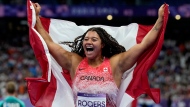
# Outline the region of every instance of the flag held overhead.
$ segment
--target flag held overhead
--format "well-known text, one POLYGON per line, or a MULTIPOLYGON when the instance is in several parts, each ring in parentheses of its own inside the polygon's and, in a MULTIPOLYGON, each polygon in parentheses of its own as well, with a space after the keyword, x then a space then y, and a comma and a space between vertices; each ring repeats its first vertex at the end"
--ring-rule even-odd
MULTIPOLYGON (((33 8, 32 2, 29 0, 27 2, 27 10, 29 29, 29 37, 31 46, 38 61, 41 67, 42 71, 42 78, 26 78, 28 90, 29 97, 32 104, 36 107, 75 107, 74 102, 73 95, 71 87, 71 79, 69 74, 63 71, 64 68, 62 69, 50 54, 46 44, 39 34, 35 28, 36 17, 35 11, 33 8)), ((161 30, 159 34, 160 35, 157 41, 143 54, 141 56, 132 68, 125 72, 120 89, 117 102, 117 107, 125 107, 129 105, 132 101, 142 94, 148 94, 156 103, 160 103, 160 93, 159 89, 151 89, 148 80, 147 73, 150 68, 156 60, 158 56, 162 46, 164 38, 164 33, 166 28, 166 24, 168 19, 168 8, 166 4, 164 16, 164 22, 161 30)), ((41 18, 41 21, 45 29, 50 35, 54 42, 57 43, 61 42, 62 40, 67 41, 73 41, 77 36, 81 35, 88 29, 95 26, 102 27, 111 35, 122 45, 128 50, 128 49, 136 44, 141 42, 143 38, 152 27, 153 26, 147 26, 134 23, 125 26, 115 27, 103 25, 99 25, 79 26, 73 22, 64 20, 48 18, 41 18)), ((66 50, 70 51, 69 47, 65 45, 60 45, 66 50)))

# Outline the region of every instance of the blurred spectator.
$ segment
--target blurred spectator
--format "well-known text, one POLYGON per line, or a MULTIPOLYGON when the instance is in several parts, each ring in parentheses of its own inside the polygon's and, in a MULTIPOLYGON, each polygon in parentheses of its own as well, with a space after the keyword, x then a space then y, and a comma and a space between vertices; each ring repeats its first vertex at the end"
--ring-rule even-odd
POLYGON ((10 82, 7 82, 5 89, 6 89, 6 96, 0 103, 0 107, 25 107, 25 103, 21 100, 16 97, 16 83, 12 81, 8 81, 10 82))

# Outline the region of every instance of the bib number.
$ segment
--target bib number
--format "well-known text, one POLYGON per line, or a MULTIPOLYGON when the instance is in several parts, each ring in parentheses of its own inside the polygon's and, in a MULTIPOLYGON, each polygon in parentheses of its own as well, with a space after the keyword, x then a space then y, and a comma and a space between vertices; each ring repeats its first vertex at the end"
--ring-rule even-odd
POLYGON ((76 104, 77 106, 75 107, 106 107, 106 94, 92 94, 82 93, 78 93, 77 96, 77 100, 76 104))

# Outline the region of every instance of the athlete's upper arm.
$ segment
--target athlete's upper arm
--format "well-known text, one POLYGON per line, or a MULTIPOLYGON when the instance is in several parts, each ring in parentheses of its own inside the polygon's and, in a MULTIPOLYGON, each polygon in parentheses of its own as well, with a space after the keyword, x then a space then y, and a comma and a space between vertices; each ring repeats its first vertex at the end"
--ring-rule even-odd
POLYGON ((73 65, 73 63, 76 63, 78 59, 79 61, 81 57, 78 55, 74 53, 68 51, 63 48, 59 45, 53 42, 51 43, 49 43, 48 46, 49 49, 51 54, 53 57, 58 63, 61 67, 67 70, 71 70, 73 68, 71 68, 73 65))
POLYGON ((114 56, 113 56, 112 60, 115 60, 113 61, 115 65, 114 65, 116 69, 122 72, 124 72, 131 68, 136 62, 137 60, 144 50, 145 49, 141 47, 143 46, 139 44, 137 44, 131 48, 127 51, 116 55, 114 56))

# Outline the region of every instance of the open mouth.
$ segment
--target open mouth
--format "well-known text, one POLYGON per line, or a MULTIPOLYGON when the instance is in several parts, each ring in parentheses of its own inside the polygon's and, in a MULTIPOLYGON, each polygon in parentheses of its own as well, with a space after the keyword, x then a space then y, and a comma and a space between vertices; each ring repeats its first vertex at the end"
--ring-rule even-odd
POLYGON ((92 45, 87 45, 86 48, 87 52, 92 52, 94 49, 92 45))
POLYGON ((86 48, 87 51, 90 52, 88 51, 93 51, 95 49, 91 48, 86 48))

